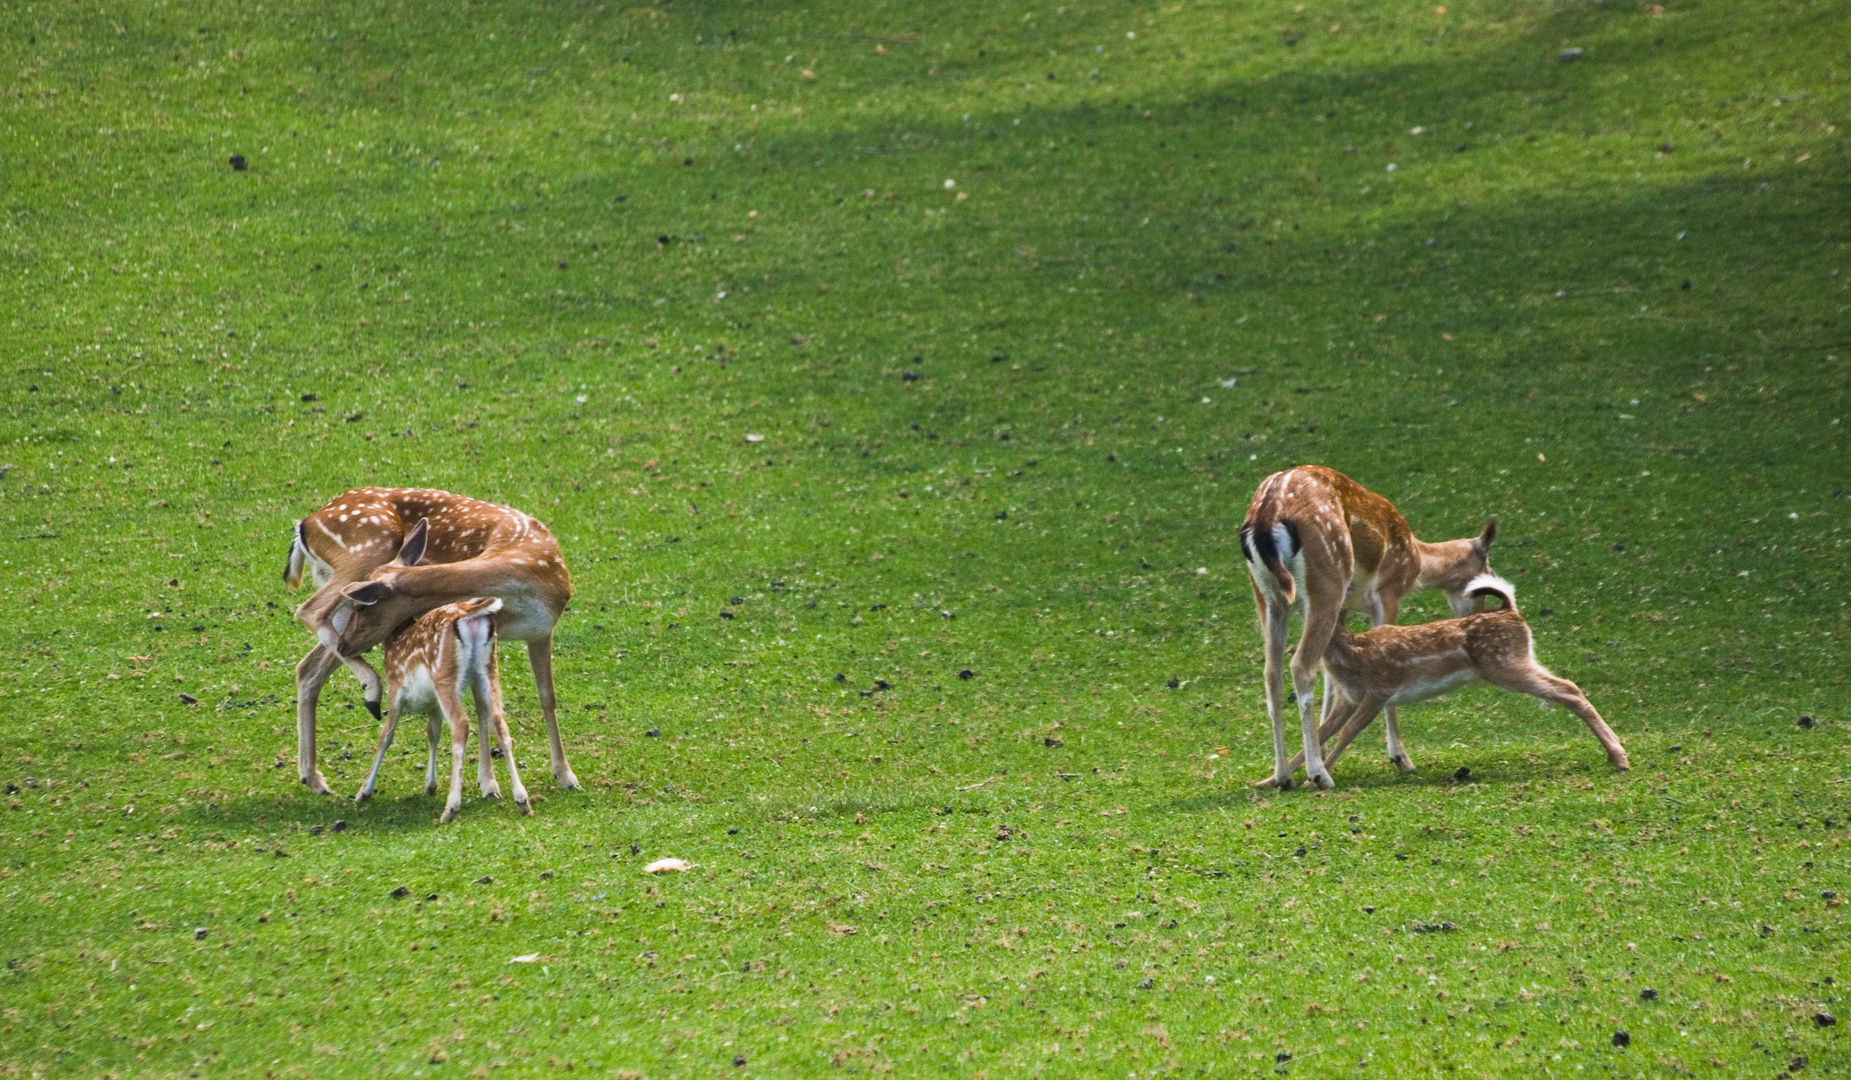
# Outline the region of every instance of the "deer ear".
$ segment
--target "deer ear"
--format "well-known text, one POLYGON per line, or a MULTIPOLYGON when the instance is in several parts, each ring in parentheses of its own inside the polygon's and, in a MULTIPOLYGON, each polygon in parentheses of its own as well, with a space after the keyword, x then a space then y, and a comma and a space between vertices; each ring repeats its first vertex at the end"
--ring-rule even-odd
POLYGON ((1487 550, 1496 537, 1497 533, 1497 517, 1491 517, 1480 536, 1476 541, 1476 545, 1481 552, 1487 550))
POLYGON ((389 587, 382 581, 367 581, 347 585, 341 590, 342 594, 355 603, 364 606, 375 605, 389 594, 389 587))
POLYGON ((409 567, 417 565, 423 558, 426 552, 428 537, 428 518, 423 518, 407 533, 396 559, 403 565, 409 567))

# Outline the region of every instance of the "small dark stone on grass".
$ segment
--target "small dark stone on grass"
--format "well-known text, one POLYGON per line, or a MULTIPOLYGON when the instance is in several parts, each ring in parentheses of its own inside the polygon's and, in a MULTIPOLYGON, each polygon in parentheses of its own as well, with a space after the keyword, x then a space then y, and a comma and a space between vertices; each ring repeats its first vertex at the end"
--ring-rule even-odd
POLYGON ((178 695, 181 703, 189 706, 198 704, 199 699, 191 694, 182 692, 178 695))
POLYGON ((1275 1054, 1275 1062, 1281 1064, 1292 1061, 1292 1053, 1282 1051, 1275 1054))
POLYGON ((392 890, 390 895, 394 898, 403 898, 411 894, 408 887, 401 885, 392 890))
POLYGON ((493 883, 494 879, 489 875, 485 875, 475 880, 475 883, 479 885, 489 885, 493 883))
POLYGON ((1061 748, 1064 744, 1062 739, 1051 737, 1044 737, 1044 746, 1050 748, 1061 748))
POLYGON ((288 853, 284 850, 279 848, 274 851, 274 858, 281 859, 289 857, 288 853))
POLYGON ((1668 154, 1673 152, 1675 148, 1672 143, 1667 142, 1662 144, 1658 147, 1659 152, 1668 154))
POLYGON ((310 403, 319 400, 319 393, 311 392, 307 392, 300 395, 300 401, 304 403, 310 403))
MULTIPOLYGON (((1820 893, 1822 899, 1829 900, 1836 899, 1838 894, 1833 890, 1824 890, 1820 893)), ((9 785, 9 793, 11 793, 11 785, 9 785)))
POLYGON ((427 895, 425 898, 426 902, 436 902, 439 898, 438 894, 433 893, 427 895))
POLYGON ((1825 1011, 1820 1011, 1814 1014, 1813 1020, 1816 1026, 1821 1028, 1835 1026, 1837 1021, 1834 1015, 1825 1011))
POLYGON ((844 683, 847 681, 847 677, 845 673, 837 673, 834 678, 834 681, 838 683, 844 683))
POLYGON ((1462 766, 1454 773, 1454 779, 1460 781, 1464 781, 1470 778, 1470 768, 1462 766))
POLYGON ((742 1055, 736 1055, 733 1060, 733 1065, 736 1067, 744 1067, 747 1063, 748 1060, 746 1056, 742 1055))
POLYGON ((557 268, 562 269, 566 269, 569 265, 567 260, 561 259, 556 261, 557 268))
POLYGON ((1302 846, 1295 849, 1294 854, 1295 857, 1304 857, 1307 853, 1307 849, 1302 846))
POLYGON ((229 159, 230 167, 235 171, 246 171, 248 167, 247 159, 241 154, 232 154, 229 159))
POLYGON ((196 940, 203 940, 207 938, 209 932, 207 928, 203 927, 199 927, 193 931, 193 935, 196 940))
POLYGON ((1797 723, 1800 728, 1805 729, 1812 729, 1815 725, 1814 718, 1810 715, 1801 715, 1798 719, 1797 723))
POLYGON ((1180 685, 1180 681, 1178 678, 1172 677, 1165 684, 1168 689, 1177 689, 1180 685))
POLYGON ((1616 1047, 1624 1048, 1630 1045, 1631 1038, 1628 1032, 1621 1030, 1615 1032, 1612 1037, 1612 1044, 1616 1047))
POLYGON ((645 736, 651 738, 655 738, 660 736, 660 729, 656 727, 652 727, 645 732, 645 736))
POLYGON ((1146 978, 1137 984, 1137 989, 1148 990, 1154 988, 1154 980, 1150 978, 1146 978))
POLYGON ((324 831, 324 827, 320 825, 313 825, 309 830, 310 836, 320 836, 324 831))
POLYGON ((877 679, 874 684, 873 689, 877 691, 884 691, 892 688, 893 685, 884 680, 877 679))
POLYGON ((348 827, 347 822, 343 819, 337 819, 332 825, 332 830, 336 833, 342 833, 346 831, 348 827))
POLYGON ((635 856, 640 854, 640 846, 633 843, 630 847, 630 855, 635 856))
POLYGON ((1406 861, 1409 857, 1404 853, 1398 853, 1394 856, 1397 861, 1406 861))
POLYGON ((1653 1001, 1657 999, 1658 993, 1656 989, 1652 988, 1645 988, 1640 991, 1640 1000, 1645 1001, 1653 1001))
POLYGON ((740 830, 736 827, 727 829, 727 835, 737 835, 740 830))
POLYGON ((961 680, 969 680, 973 679, 977 676, 974 671, 970 669, 964 669, 959 671, 958 676, 961 680))
POLYGON ((1362 908, 1362 911, 1366 914, 1373 914, 1376 909, 1373 905, 1367 905, 1362 908))

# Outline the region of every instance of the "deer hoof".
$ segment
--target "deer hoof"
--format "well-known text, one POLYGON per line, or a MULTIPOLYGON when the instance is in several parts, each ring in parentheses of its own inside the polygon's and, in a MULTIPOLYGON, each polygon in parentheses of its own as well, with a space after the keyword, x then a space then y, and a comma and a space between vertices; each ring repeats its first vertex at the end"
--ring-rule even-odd
POLYGON ((440 823, 446 823, 451 821, 457 816, 459 808, 447 806, 440 818, 440 823))
POLYGON ((516 805, 519 811, 522 816, 532 816, 533 810, 530 801, 525 799, 517 800, 516 805))
POLYGON ((312 794, 329 795, 334 793, 327 783, 324 777, 317 771, 311 775, 301 777, 300 782, 306 786, 312 794))
POLYGON ((1414 763, 1405 755, 1398 755, 1391 758, 1391 763, 1395 765, 1398 770, 1403 773, 1410 773, 1416 771, 1414 763))
POLYGON ((1314 782, 1319 789, 1324 790, 1330 790, 1334 788, 1334 779, 1326 772, 1324 772, 1308 778, 1314 782))
POLYGON ((492 786, 490 787, 484 787, 481 791, 481 797, 484 799, 499 799, 502 795, 497 787, 492 786))
POLYGON ((568 769, 564 775, 556 778, 559 785, 563 790, 573 791, 580 790, 581 786, 575 775, 568 769))

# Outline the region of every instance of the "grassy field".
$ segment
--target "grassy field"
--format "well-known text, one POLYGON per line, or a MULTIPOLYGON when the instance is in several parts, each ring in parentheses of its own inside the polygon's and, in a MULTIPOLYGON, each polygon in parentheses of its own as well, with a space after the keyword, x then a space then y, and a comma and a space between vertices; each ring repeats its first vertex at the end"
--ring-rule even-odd
MULTIPOLYGON (((571 1069, 603 1075, 1762 1076, 1851 1072, 1835 1012, 1846 952, 1848 560, 1851 3, 1459 0, 1433 4, 779 5, 35 3, 0 6, 0 438, 0 710, 7 811, 0 818, 0 1076, 490 1075, 571 1069), (293 665, 310 643, 279 580, 291 523, 345 488, 434 485, 525 508, 558 533, 579 590, 558 638, 562 725, 584 791, 550 784, 531 681, 513 648, 502 669, 537 814, 475 799, 440 827, 414 737, 400 741, 372 804, 310 796, 294 781, 293 665), (1581 684, 1627 745, 1634 768, 1616 775, 1574 717, 1480 688, 1403 716, 1418 774, 1397 776, 1372 732, 1337 768, 1334 792, 1253 793, 1271 763, 1255 621, 1235 534, 1248 494, 1268 471, 1308 460, 1338 467, 1395 500, 1424 538, 1465 537, 1500 516, 1493 566, 1516 582, 1544 663, 1581 684), (661 855, 692 860, 692 873, 651 879, 640 868, 661 855)), ((322 766, 339 790, 358 788, 375 730, 344 674, 323 698, 322 766)), ((1402 621, 1443 617, 1430 593, 1402 621)))

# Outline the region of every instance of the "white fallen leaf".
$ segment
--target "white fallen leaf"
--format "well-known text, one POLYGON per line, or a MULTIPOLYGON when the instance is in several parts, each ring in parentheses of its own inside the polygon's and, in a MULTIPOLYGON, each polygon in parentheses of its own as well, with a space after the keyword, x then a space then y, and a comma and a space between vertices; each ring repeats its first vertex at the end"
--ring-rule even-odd
POLYGON ((764 442, 765 436, 761 434, 748 434, 744 436, 747 442, 754 443, 764 442))
POLYGON ((532 953, 514 956, 507 961, 509 963, 533 963, 538 962, 540 958, 540 954, 536 953, 532 953))
POLYGON ((693 864, 683 859, 668 857, 653 862, 644 868, 644 872, 654 874, 669 872, 678 872, 691 869, 693 864))

